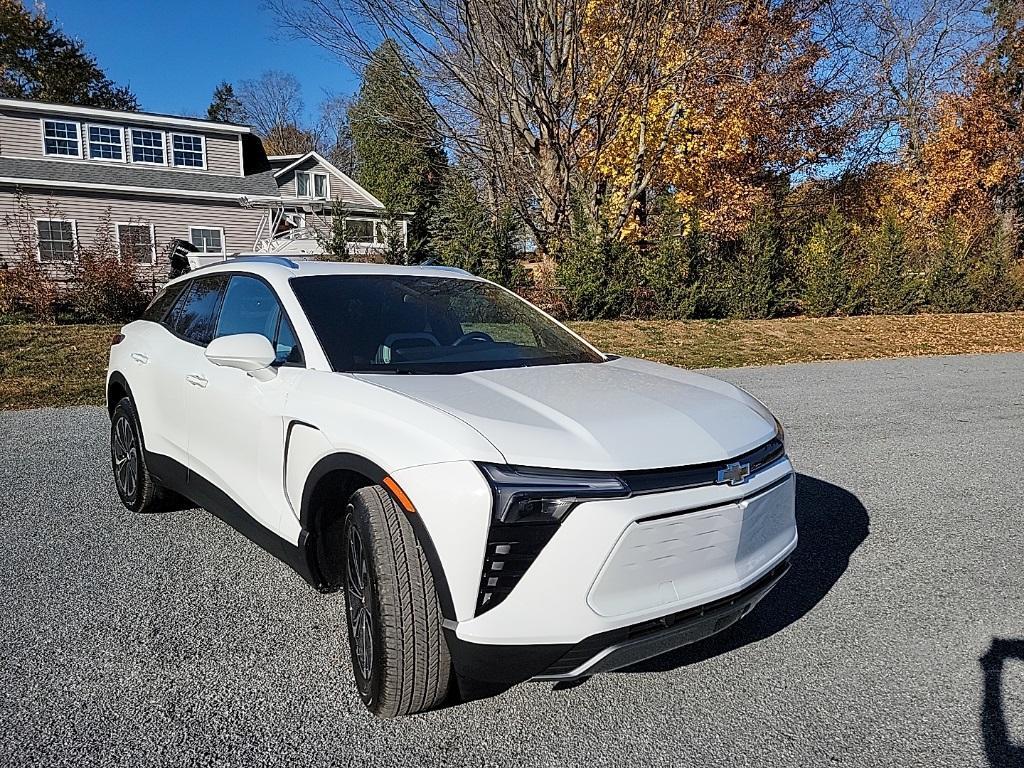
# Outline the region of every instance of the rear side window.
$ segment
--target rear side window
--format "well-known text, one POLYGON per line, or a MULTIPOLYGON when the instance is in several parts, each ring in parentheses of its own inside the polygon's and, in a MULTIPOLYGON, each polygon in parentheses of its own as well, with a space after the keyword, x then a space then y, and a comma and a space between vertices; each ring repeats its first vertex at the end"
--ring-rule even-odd
POLYGON ((181 293, 186 284, 179 283, 163 289, 152 301, 143 313, 140 319, 158 323, 163 320, 169 309, 175 302, 181 293))
POLYGON ((169 327, 175 333, 190 342, 205 346, 214 338, 217 321, 217 312, 227 279, 223 276, 213 276, 193 280, 189 289, 175 308, 173 315, 170 319, 169 327))
POLYGON ((246 276, 234 276, 230 280, 220 314, 216 337, 245 333, 257 333, 268 339, 275 348, 277 355, 276 364, 296 364, 302 362, 302 356, 293 332, 275 293, 267 284, 257 278, 246 276))

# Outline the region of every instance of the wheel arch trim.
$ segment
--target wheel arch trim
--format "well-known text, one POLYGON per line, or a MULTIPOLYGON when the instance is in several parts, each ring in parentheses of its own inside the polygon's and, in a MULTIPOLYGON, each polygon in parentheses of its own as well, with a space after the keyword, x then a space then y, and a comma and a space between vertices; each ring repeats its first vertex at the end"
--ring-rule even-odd
POLYGON ((445 619, 454 620, 456 615, 449 585, 435 546, 420 515, 405 511, 404 506, 384 481, 390 474, 373 461, 356 453, 346 452, 336 452, 323 457, 317 461, 307 475, 303 488, 299 514, 300 527, 315 536, 318 532, 318 510, 314 502, 314 496, 320 483, 331 473, 337 471, 353 472, 384 488, 411 525, 431 571, 442 614, 445 619))

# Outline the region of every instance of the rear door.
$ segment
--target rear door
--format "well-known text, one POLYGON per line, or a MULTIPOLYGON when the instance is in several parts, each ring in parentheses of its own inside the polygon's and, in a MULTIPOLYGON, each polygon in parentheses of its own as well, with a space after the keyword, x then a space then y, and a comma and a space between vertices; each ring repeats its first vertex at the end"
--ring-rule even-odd
POLYGON ((164 319, 165 338, 154 348, 147 365, 152 371, 152 390, 157 398, 153 410, 156 415, 155 421, 159 424, 160 446, 151 446, 147 432, 147 449, 163 454, 177 462, 183 471, 188 465, 188 428, 190 402, 197 385, 188 378, 200 361, 205 361, 205 348, 214 335, 216 314, 227 280, 222 274, 190 280, 173 308, 164 319))
POLYGON ((166 318, 170 315, 187 284, 178 283, 162 290, 139 319, 126 328, 126 348, 118 361, 117 369, 126 377, 140 422, 147 451, 161 455, 168 455, 173 452, 165 434, 171 415, 169 411, 177 407, 177 403, 166 398, 163 385, 167 374, 165 367, 171 353, 168 348, 178 342, 166 327, 166 318))

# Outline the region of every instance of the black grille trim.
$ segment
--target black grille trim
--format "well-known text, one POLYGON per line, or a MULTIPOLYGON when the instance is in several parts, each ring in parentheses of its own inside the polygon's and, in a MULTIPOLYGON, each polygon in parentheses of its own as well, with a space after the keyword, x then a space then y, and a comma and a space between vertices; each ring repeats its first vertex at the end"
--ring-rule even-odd
POLYGON ((751 475, 776 462, 786 454, 782 440, 776 437, 761 446, 739 456, 727 460, 698 465, 650 470, 637 470, 617 473, 628 485, 633 495, 642 495, 680 490, 716 484, 718 480, 718 473, 732 463, 749 463, 751 475))
POLYGON ((567 675, 591 659, 606 648, 657 633, 681 622, 694 620, 723 608, 744 602, 781 578, 788 571, 790 564, 787 558, 778 564, 756 582, 743 590, 734 594, 706 604, 655 619, 592 636, 583 640, 571 648, 567 653, 545 670, 541 677, 548 676, 567 675))
POLYGON ((492 523, 489 532, 477 601, 476 616, 481 614, 501 603, 511 592, 558 529, 558 522, 547 523, 520 523, 507 525, 492 523))

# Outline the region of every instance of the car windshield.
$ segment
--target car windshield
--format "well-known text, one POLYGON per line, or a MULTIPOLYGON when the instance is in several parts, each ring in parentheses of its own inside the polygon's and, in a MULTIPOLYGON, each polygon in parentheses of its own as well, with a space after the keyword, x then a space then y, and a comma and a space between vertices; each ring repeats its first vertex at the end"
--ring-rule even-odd
POLYGON ((334 371, 421 374, 457 373, 488 369, 574 363, 599 363, 604 358, 521 299, 495 285, 480 281, 450 277, 372 274, 292 277, 291 284, 334 371))

